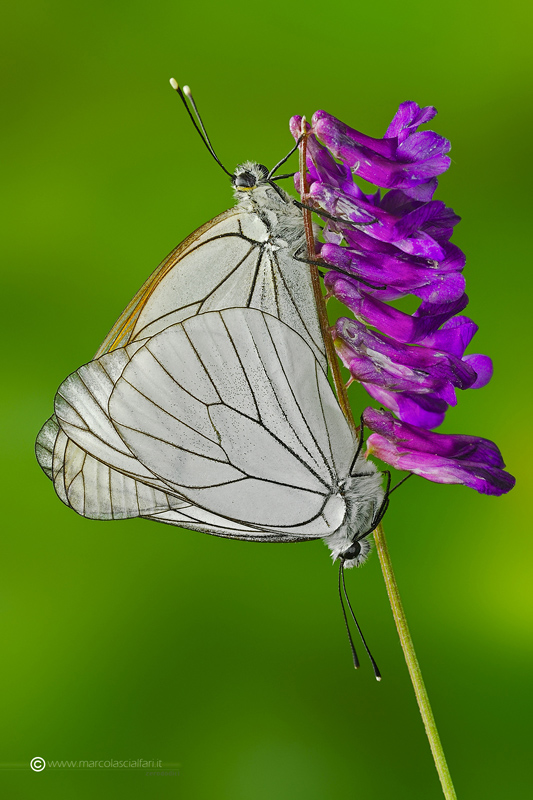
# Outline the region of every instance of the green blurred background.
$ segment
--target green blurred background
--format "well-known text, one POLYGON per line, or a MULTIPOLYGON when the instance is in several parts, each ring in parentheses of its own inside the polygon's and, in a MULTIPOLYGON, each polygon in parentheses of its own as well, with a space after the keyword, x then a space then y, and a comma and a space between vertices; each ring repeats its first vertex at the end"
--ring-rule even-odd
MULTIPOLYGON (((531 422, 525 402, 529 396, 530 260, 531 5, 524 2, 374 3, 206 3, 36 0, 6 7, 2 36, 4 230, 3 251, 4 392, 2 481, 5 520, 1 563, 0 784, 6 798, 183 798, 187 800, 284 800, 440 798, 440 789, 391 617, 377 558, 347 576, 352 600, 385 679, 377 685, 367 660, 354 675, 336 594, 336 573, 321 542, 282 547, 234 542, 137 520, 101 524, 82 519, 61 504, 33 458, 33 438, 51 411, 54 392, 65 376, 91 357, 120 312, 158 262, 193 229, 232 204, 229 183, 204 149, 167 81, 171 75, 192 85, 218 152, 229 168, 250 157, 272 166, 289 148, 288 118, 323 107, 368 134, 382 136, 400 101, 410 99, 439 108, 432 127, 453 141, 453 165, 436 194, 464 217, 453 239, 467 252, 468 312, 480 325, 474 349, 493 355, 496 375, 487 389, 463 394, 442 429, 494 438, 519 482, 511 495, 498 499, 413 479, 395 496, 385 522, 395 568, 459 798, 523 798, 531 794, 531 594, 528 492, 531 422), (152 759, 179 765, 178 776, 149 776, 142 770, 28 770, 35 755, 49 760, 152 759)), ((363 394, 352 388, 354 409, 361 411, 363 394)))

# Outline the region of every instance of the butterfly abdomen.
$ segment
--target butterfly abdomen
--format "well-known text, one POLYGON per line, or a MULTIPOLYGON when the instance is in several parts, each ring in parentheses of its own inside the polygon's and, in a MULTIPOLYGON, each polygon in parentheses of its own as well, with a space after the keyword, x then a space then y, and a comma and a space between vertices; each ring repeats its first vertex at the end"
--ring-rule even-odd
MULTIPOLYGON (((363 461, 364 467, 364 473, 348 477, 341 489, 346 506, 346 513, 342 525, 330 536, 323 538, 331 552, 334 561, 349 549, 353 542, 357 541, 360 545, 361 551, 355 559, 347 559, 344 564, 346 568, 358 566, 364 562, 370 551, 370 544, 367 535, 372 529, 384 499, 384 491, 382 485, 382 476, 373 463, 363 461)), ((359 458, 357 466, 363 460, 359 458)))

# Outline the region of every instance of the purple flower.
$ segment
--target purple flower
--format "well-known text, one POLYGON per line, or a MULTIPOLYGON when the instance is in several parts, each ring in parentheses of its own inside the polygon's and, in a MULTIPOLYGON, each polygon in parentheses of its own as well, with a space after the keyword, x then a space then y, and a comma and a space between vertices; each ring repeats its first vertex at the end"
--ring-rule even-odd
POLYGON ((334 216, 344 218, 347 222, 338 226, 349 232, 352 227, 364 225, 364 233, 373 238, 394 244, 400 250, 408 254, 436 262, 443 260, 446 254, 443 245, 451 236, 454 226, 461 219, 441 201, 422 202, 414 200, 399 190, 391 190, 381 199, 380 194, 355 196, 346 194, 343 190, 319 181, 312 181, 308 198, 334 216))
MULTIPOLYGON (((325 284, 328 290, 328 296, 333 295, 350 309, 359 320, 378 329, 404 343, 413 343, 420 342, 435 332, 454 315, 463 310, 468 303, 468 297, 464 293, 450 302, 432 302, 425 299, 413 315, 409 315, 385 303, 367 290, 363 290, 358 283, 333 270, 325 275, 325 284)), ((478 327, 469 320, 474 327, 472 337, 478 327)))
MULTIPOLYGON (((468 389, 475 385, 480 386, 490 378, 491 370, 484 357, 462 358, 463 350, 456 348, 457 354, 419 344, 415 345, 404 344, 388 336, 371 331, 360 322, 341 317, 334 327, 334 339, 337 352, 353 378, 362 383, 372 396, 394 409, 402 421, 423 425, 421 409, 430 413, 428 427, 435 427, 434 414, 440 415, 445 414, 447 407, 457 403, 455 389, 468 389), (406 395, 410 401, 406 404, 390 397, 390 393, 406 395), (475 370, 478 358, 484 368, 481 375, 475 370), (425 396, 421 407, 417 395, 425 396)), ((473 324, 468 318, 464 318, 466 327, 473 324)))
MULTIPOLYGON (((365 423, 373 432, 369 439, 369 450, 399 469, 407 469, 439 483, 463 483, 482 492, 500 494, 512 488, 515 480, 503 471, 503 462, 495 444, 470 436, 446 436, 429 431, 442 423, 449 407, 457 403, 456 389, 481 389, 492 377, 492 360, 483 354, 464 354, 478 328, 469 317, 460 315, 468 303, 462 272, 466 257, 450 239, 460 218, 440 200, 433 200, 438 175, 448 169, 450 142, 432 131, 419 132, 417 128, 435 117, 436 109, 411 102, 402 103, 382 139, 372 138, 348 126, 323 111, 316 112, 307 128, 307 176, 309 188, 302 200, 324 218, 323 241, 316 243, 316 252, 323 265, 333 268, 324 277, 328 298, 334 296, 350 309, 356 319, 340 318, 332 328, 337 353, 355 381, 359 381, 375 401, 395 412, 397 420, 388 412, 365 411, 365 423), (417 310, 409 315, 389 303, 410 294, 420 299, 417 310), (354 181, 354 174, 390 191, 365 194, 354 181)), ((290 130, 297 139, 301 131, 301 117, 292 117, 290 130)), ((300 173, 295 174, 295 186, 300 191, 300 173)))
POLYGON ((437 185, 436 176, 447 170, 451 160, 445 155, 450 149, 450 143, 443 137, 431 131, 417 132, 418 126, 432 119, 437 113, 433 107, 420 108, 416 103, 409 102, 401 104, 382 140, 367 136, 348 126, 324 111, 317 111, 312 117, 312 130, 326 145, 332 154, 350 168, 353 173, 373 184, 387 188, 403 189, 406 194, 423 201, 431 199, 437 185))
POLYGON ((500 495, 513 488, 516 480, 503 469, 505 465, 499 450, 493 442, 476 436, 440 434, 421 430, 415 426, 395 420, 390 412, 367 408, 364 413, 364 421, 373 431, 367 442, 367 452, 375 455, 400 470, 407 470, 437 483, 463 484, 485 494, 500 495))
POLYGON ((441 261, 437 262, 400 252, 395 246, 372 239, 360 231, 345 232, 347 247, 331 242, 322 243, 319 252, 321 259, 327 264, 351 277, 355 287, 358 282, 369 288, 374 296, 384 300, 393 300, 411 293, 425 300, 451 302, 459 298, 464 294, 465 282, 461 272, 465 261, 463 253, 456 246, 449 242, 444 243, 443 248, 444 255, 441 261))
POLYGON ((445 400, 430 394, 416 394, 407 392, 399 393, 389 391, 373 385, 366 385, 365 387, 369 395, 380 404, 392 410, 400 419, 409 420, 410 424, 415 425, 424 430, 435 428, 441 425, 444 420, 449 407, 445 400))

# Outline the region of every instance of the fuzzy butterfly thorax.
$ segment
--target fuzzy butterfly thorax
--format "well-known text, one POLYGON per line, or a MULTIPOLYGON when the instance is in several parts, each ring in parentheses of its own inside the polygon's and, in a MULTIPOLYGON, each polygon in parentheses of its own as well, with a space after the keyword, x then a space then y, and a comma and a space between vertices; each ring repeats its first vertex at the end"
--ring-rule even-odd
POLYGON ((305 252, 305 234, 301 210, 297 206, 293 198, 277 185, 273 185, 267 181, 268 169, 263 165, 248 160, 236 168, 232 182, 234 187, 234 195, 238 201, 238 207, 245 211, 257 214, 268 229, 269 241, 273 248, 289 248, 292 256, 299 251, 305 252))
POLYGON ((353 472, 342 483, 341 492, 345 505, 345 513, 343 521, 339 528, 332 534, 324 538, 334 561, 341 557, 344 561, 344 567, 349 568, 361 565, 367 558, 371 548, 368 535, 373 529, 385 496, 382 484, 382 475, 377 469, 374 463, 366 460, 362 454, 357 459, 353 472))

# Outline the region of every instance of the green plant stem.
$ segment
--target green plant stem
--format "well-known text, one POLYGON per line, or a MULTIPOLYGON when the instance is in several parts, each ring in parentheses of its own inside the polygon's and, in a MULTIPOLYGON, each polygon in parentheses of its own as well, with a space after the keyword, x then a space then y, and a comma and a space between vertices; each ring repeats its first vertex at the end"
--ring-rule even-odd
MULTIPOLYGON (((393 570, 383 528, 381 522, 373 533, 393 615, 411 680, 445 798, 449 800, 457 800, 455 792, 419 665, 414 648, 393 570)), ((310 265, 314 294, 328 361, 340 406, 352 430, 357 431, 357 427, 350 409, 345 386, 342 380, 329 327, 326 306, 321 292, 319 275, 316 266, 310 265)), ((303 137, 300 149, 300 170, 301 192, 304 197, 308 191, 306 171, 306 124, 304 116, 302 120, 302 131, 303 137)), ((312 261, 315 257, 315 249, 313 231, 310 211, 304 208, 303 212, 308 258, 312 261)))
POLYGON ((456 800, 456 795, 436 725, 409 629, 397 585, 383 528, 380 522, 374 533, 374 538, 397 630, 417 701, 442 787, 446 800, 456 800))

